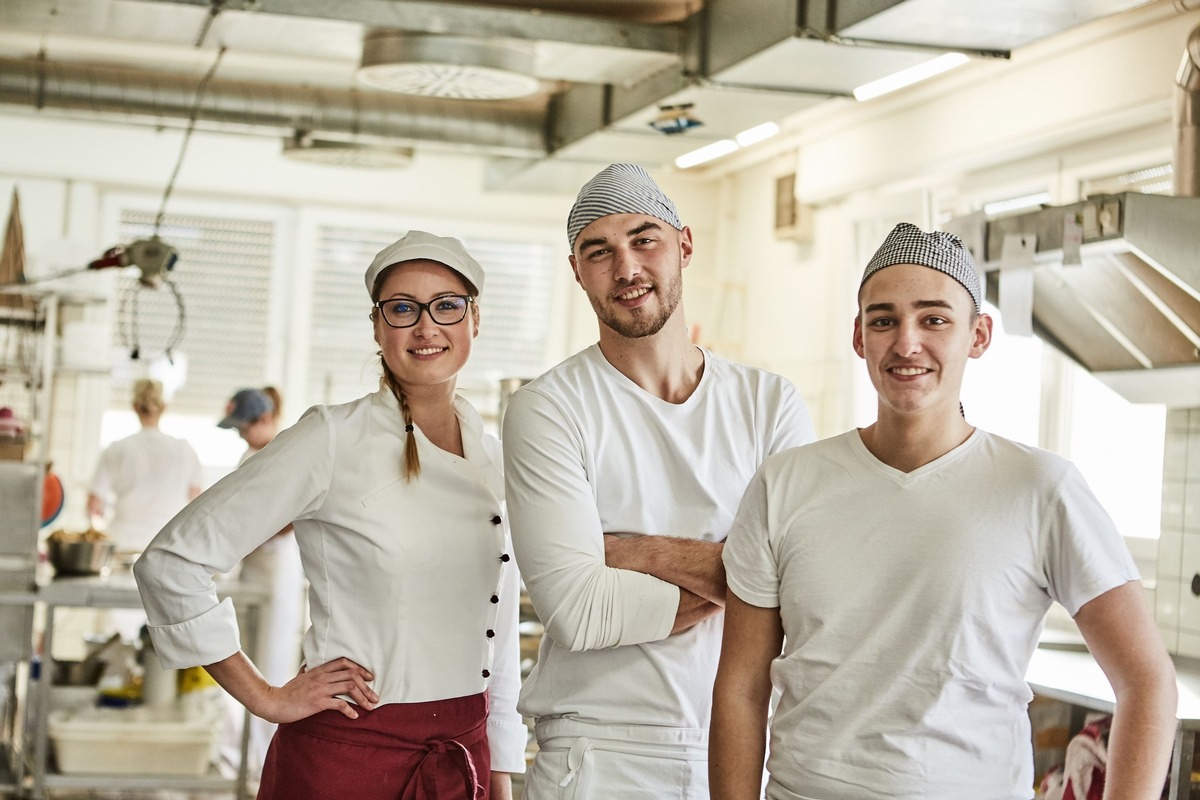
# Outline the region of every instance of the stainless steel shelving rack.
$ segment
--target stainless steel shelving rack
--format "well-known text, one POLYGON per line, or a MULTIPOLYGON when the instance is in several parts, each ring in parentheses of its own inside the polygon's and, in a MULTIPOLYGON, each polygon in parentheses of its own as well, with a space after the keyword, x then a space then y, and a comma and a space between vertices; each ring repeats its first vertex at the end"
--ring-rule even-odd
MULTIPOLYGON (((53 663, 54 612, 56 608, 142 608, 132 575, 127 572, 104 576, 37 581, 37 548, 41 519, 42 487, 49 456, 50 413, 56 374, 89 370, 57 369, 60 303, 96 303, 100 298, 65 290, 33 285, 0 285, 0 405, 11 405, 29 425, 29 440, 24 461, 0 461, 0 664, 13 664, 15 678, 5 726, 9 731, 0 760, 0 797, 44 798, 50 789, 221 791, 233 791, 238 799, 248 798, 246 757, 250 727, 244 724, 241 745, 242 767, 233 781, 213 772, 197 777, 135 774, 62 774, 52 771, 48 732, 49 695, 53 663), (30 673, 34 637, 41 635, 43 655, 40 678, 32 681, 30 673), (34 618, 44 619, 42 630, 35 630, 34 618)), ((256 645, 259 607, 266 597, 262 591, 231 582, 218 585, 222 596, 233 597, 244 614, 243 644, 251 653, 256 645)))
POLYGON ((43 480, 48 456, 48 411, 52 398, 60 295, 51 291, 21 285, 0 287, 0 405, 10 405, 28 425, 24 460, 0 460, 0 592, 6 599, 0 602, 0 663, 12 665, 13 683, 4 687, 7 697, 0 776, 0 793, 21 791, 25 783, 27 759, 25 751, 29 669, 33 648, 34 607, 25 601, 35 590, 38 533, 40 528, 43 480))
MULTIPOLYGON (((31 752, 28 786, 23 785, 17 789, 35 800, 43 800, 50 789, 218 791, 234 791, 237 800, 249 798, 246 757, 249 741, 249 712, 244 712, 239 773, 235 779, 228 779, 214 772, 200 776, 182 776, 127 774, 60 774, 49 769, 50 759, 48 724, 50 682, 47 677, 53 674, 54 609, 69 607, 104 608, 141 608, 141 602, 131 573, 125 572, 106 576, 55 579, 31 593, 7 595, 0 594, 0 605, 40 604, 45 607, 44 650, 40 680, 29 682, 29 713, 28 736, 31 752)), ((252 653, 257 642, 259 607, 267 597, 262 590, 245 586, 236 582, 218 582, 219 596, 232 598, 244 617, 243 646, 252 653)))

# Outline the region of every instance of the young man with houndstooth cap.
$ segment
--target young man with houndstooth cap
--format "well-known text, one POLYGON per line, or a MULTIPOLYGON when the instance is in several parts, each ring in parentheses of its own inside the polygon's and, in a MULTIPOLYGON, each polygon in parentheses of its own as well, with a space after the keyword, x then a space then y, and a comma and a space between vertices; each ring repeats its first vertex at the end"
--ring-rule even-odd
POLYGON ((1173 668, 1144 600, 1138 575, 1121 537, 1077 470, 1062 458, 973 428, 961 411, 959 393, 967 360, 982 356, 991 341, 992 321, 982 310, 980 280, 971 257, 956 236, 924 232, 905 222, 894 229, 864 271, 852 341, 878 393, 878 418, 872 425, 767 459, 747 490, 724 553, 729 589, 724 644, 715 690, 711 763, 713 799, 732 800, 760 798, 769 702, 773 687, 781 696, 770 722, 767 797, 773 800, 960 800, 1025 800, 1034 796, 1030 728, 1026 707, 1032 695, 1023 679, 1052 600, 1069 610, 1118 699, 1110 740, 1106 798, 1150 800, 1160 797, 1173 735, 1176 697, 1173 668))
POLYGON ((525 800, 604 798, 707 800, 708 723, 725 594, 722 544, 747 482, 766 455, 813 440, 810 418, 794 386, 776 375, 727 361, 690 342, 682 301, 682 273, 692 260, 693 240, 671 201, 641 167, 615 163, 586 183, 567 220, 571 267, 597 315, 600 340, 518 391, 510 400, 504 422, 506 487, 516 554, 533 604, 546 629, 536 666, 523 687, 519 710, 534 719, 539 748, 527 779, 525 800))

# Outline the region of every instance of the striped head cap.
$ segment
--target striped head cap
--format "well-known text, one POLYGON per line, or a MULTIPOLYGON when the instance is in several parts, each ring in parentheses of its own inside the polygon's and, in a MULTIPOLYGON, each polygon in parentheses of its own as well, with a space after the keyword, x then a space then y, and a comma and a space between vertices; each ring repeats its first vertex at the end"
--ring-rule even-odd
POLYGON ((881 269, 898 264, 911 264, 928 267, 945 273, 961 284, 971 296, 977 313, 982 312, 982 299, 980 278, 971 254, 958 237, 950 233, 939 231, 926 233, 910 223, 899 223, 889 234, 867 265, 860 283, 860 289, 873 274, 881 269))
POLYGON ((572 248, 584 228, 601 217, 618 214, 642 214, 662 220, 677 230, 683 230, 675 205, 642 167, 631 164, 612 164, 602 170, 582 187, 575 203, 568 216, 567 227, 568 244, 572 248))

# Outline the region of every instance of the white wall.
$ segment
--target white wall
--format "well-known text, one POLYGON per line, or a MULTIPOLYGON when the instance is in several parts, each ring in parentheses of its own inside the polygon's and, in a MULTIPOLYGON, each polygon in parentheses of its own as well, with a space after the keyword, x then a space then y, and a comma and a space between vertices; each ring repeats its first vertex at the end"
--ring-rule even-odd
POLYGON ((1171 160, 1173 83, 1189 32, 1200 23, 1200 12, 1181 13, 1165 2, 1070 32, 1055 42, 1032 46, 1016 53, 1011 62, 976 62, 941 78, 864 104, 847 101, 832 112, 802 114, 783 123, 784 133, 765 147, 751 148, 714 165, 704 172, 720 184, 722 213, 717 230, 725 272, 744 284, 742 359, 785 373, 800 387, 812 410, 819 435, 834 434, 864 421, 853 400, 864 380, 862 368, 850 348, 850 325, 861 266, 889 228, 902 219, 933 228, 940 210, 973 211, 981 200, 1014 196, 1039 187, 1050 191, 1054 202, 1074 201, 1081 179, 1171 160), (799 244, 774 238, 772 215, 775 177, 796 171, 799 201, 814 205, 815 235, 811 243, 799 244))

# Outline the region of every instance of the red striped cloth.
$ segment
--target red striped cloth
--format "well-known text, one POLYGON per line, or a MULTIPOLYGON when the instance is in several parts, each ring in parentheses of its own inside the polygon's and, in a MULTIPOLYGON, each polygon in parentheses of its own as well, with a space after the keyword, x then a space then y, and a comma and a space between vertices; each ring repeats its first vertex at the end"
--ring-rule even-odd
POLYGON ((372 711, 358 709, 360 717, 354 721, 335 711, 324 711, 300 721, 280 725, 268 751, 257 800, 450 800, 488 800, 490 787, 490 759, 486 731, 488 703, 486 694, 425 703, 383 705, 372 711))
POLYGON ((1107 742, 1112 716, 1103 716, 1088 724, 1069 741, 1064 764, 1056 767, 1046 774, 1040 785, 1038 796, 1046 800, 1102 800, 1104 791, 1107 761, 1107 742))

